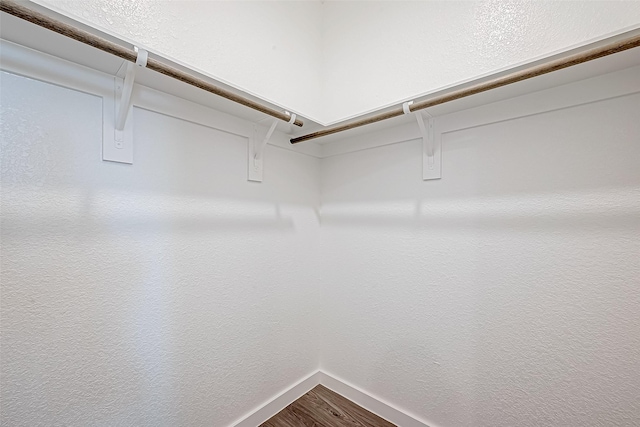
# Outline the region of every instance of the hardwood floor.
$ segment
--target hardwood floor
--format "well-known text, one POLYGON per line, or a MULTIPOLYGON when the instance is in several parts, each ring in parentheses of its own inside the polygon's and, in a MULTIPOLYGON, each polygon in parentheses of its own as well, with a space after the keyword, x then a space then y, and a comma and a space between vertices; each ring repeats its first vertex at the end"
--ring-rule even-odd
POLYGON ((259 427, 396 427, 395 425, 377 416, 336 393, 319 384, 313 389, 288 406, 259 427))

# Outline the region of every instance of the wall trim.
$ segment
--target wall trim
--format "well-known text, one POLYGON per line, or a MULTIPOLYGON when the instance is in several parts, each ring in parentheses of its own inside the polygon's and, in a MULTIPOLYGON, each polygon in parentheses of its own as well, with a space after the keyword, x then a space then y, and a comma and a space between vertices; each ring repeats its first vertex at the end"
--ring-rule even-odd
POLYGON ((362 389, 343 380, 332 374, 320 371, 320 384, 343 396, 362 407, 396 425, 399 427, 440 427, 433 423, 423 420, 407 411, 402 410, 378 397, 362 389))
MULTIPOLYGON (((511 98, 458 111, 436 117, 440 133, 444 134, 505 121, 586 105, 624 96, 640 93, 640 65, 627 68, 578 81, 533 92, 511 98)), ((418 127, 412 122, 323 144, 321 158, 325 158, 421 139, 418 127)))
MULTIPOLYGON (((0 38, 0 50, 2 54, 1 70, 14 74, 44 82, 106 99, 113 98, 114 76, 46 53, 44 53, 0 38)), ((139 84, 134 82, 132 106, 204 126, 248 139, 252 133, 252 122, 192 101, 139 84)), ((289 141, 290 136, 277 130, 268 143, 273 146, 313 157, 320 158, 321 147, 315 143, 300 145, 292 145, 289 141)), ((267 127, 266 122, 260 124, 267 127)))
POLYGON ((316 371, 283 391, 253 410, 248 414, 236 421, 231 423, 229 427, 256 427, 263 423, 319 384, 321 376, 320 371, 316 371))
POLYGON ((257 427, 272 417, 309 391, 320 384, 337 393, 375 414, 400 427, 440 427, 433 423, 425 421, 406 411, 402 410, 378 397, 331 374, 319 370, 304 378, 278 394, 239 419, 229 425, 229 427, 257 427))
MULTIPOLYGON (((585 79, 446 114, 437 117, 440 133, 444 134, 470 128, 593 103, 640 92, 640 65, 630 67, 585 79)), ((0 40, 2 55, 1 70, 104 98, 112 96, 114 76, 64 59, 5 40, 0 40)), ((220 131, 247 138, 251 135, 253 123, 249 121, 195 102, 139 84, 135 84, 132 103, 135 107, 205 126, 220 131)), ((276 130, 268 144, 320 159, 421 139, 416 123, 411 122, 374 131, 320 145, 314 142, 295 145, 289 144, 289 135, 276 130)))

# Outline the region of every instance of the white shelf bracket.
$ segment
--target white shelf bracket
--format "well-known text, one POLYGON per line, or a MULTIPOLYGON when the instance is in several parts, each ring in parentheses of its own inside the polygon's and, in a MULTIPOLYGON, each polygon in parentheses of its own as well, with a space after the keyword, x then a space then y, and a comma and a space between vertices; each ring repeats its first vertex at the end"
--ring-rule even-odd
MULTIPOLYGON (((248 181, 263 182, 264 151, 278 123, 279 119, 274 119, 264 138, 259 138, 258 133, 258 125, 254 123, 252 135, 249 139, 248 162, 248 181)), ((284 112, 291 117, 289 121, 290 124, 295 122, 296 118, 296 114, 284 112)))
MULTIPOLYGON (((132 102, 131 102, 134 82, 137 69, 146 67, 148 56, 148 51, 135 47, 137 54, 136 64, 126 61, 126 70, 124 80, 118 77, 114 77, 114 93, 113 106, 104 104, 103 109, 114 111, 113 121, 109 124, 105 123, 105 133, 103 139, 103 160, 129 164, 133 164, 132 102), (107 126, 114 133, 112 138, 107 135, 107 126)), ((105 113, 105 121, 110 120, 105 113)))
MULTIPOLYGON (((436 130, 436 119, 427 113, 428 119, 426 125, 420 109, 414 112, 421 134, 423 146, 422 154, 423 160, 423 180, 432 180, 441 178, 441 134, 436 130)), ((406 114, 411 114, 410 107, 413 101, 403 103, 403 112, 406 114)))

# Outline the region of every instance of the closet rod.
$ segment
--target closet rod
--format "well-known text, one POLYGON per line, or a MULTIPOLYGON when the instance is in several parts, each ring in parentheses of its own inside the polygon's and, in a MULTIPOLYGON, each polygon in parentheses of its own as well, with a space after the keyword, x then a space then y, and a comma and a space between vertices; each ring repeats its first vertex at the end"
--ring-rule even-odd
MULTIPOLYGON (((131 62, 136 62, 137 53, 133 50, 68 24, 26 7, 13 0, 0 0, 0 10, 24 20, 114 55, 131 62)), ((154 58, 149 58, 146 67, 157 72, 245 106, 289 123, 291 117, 284 112, 275 110, 210 83, 204 80, 172 67, 154 58)), ((293 124, 302 128, 304 123, 297 118, 293 124)))
MULTIPOLYGON (((452 101, 528 79, 606 56, 640 46, 640 34, 632 36, 578 53, 537 65, 500 77, 468 87, 416 102, 408 107, 411 112, 416 111, 452 101)), ((392 110, 349 123, 332 127, 291 139, 290 143, 294 144, 313 139, 323 137, 403 115, 404 111, 401 105, 392 110)))

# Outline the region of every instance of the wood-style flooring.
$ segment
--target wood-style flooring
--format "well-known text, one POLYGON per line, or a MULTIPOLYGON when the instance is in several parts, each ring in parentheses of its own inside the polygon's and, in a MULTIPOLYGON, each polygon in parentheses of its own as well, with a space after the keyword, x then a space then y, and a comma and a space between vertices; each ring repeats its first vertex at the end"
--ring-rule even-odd
POLYGON ((377 416, 338 394, 321 385, 319 385, 288 406, 259 427, 396 427, 395 425, 377 416))

